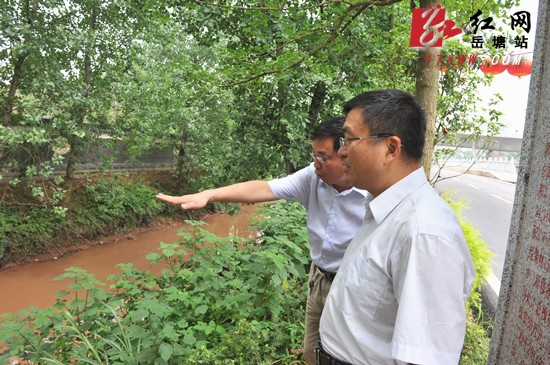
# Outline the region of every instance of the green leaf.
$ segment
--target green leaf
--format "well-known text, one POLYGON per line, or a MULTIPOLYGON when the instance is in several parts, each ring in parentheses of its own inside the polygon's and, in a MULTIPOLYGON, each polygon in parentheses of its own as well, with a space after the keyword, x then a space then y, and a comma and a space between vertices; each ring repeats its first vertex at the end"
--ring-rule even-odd
POLYGON ((159 346, 159 351, 160 355, 163 360, 167 361, 171 358, 173 351, 173 346, 164 342, 159 346))
POLYGON ((199 315, 202 315, 206 313, 208 309, 208 306, 206 305, 201 305, 197 307, 194 312, 199 315))
POLYGON ((156 261, 160 260, 161 256, 160 254, 156 253, 150 253, 146 255, 146 259, 152 261, 156 261))
POLYGON ((65 290, 60 290, 55 293, 55 299, 59 299, 67 296, 71 293, 65 290))
POLYGON ((196 343, 197 341, 193 334, 192 333, 188 333, 184 336, 183 341, 186 345, 192 345, 196 343))

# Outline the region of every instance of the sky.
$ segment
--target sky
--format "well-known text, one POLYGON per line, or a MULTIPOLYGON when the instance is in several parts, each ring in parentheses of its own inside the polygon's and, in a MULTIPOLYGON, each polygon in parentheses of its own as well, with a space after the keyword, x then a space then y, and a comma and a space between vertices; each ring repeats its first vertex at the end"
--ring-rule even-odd
MULTIPOLYGON (((498 105, 498 109, 504 113, 499 120, 507 126, 501 129, 500 136, 521 138, 523 135, 528 97, 530 80, 530 75, 519 78, 511 75, 506 71, 495 76, 490 87, 484 87, 481 91, 484 100, 488 101, 491 95, 498 93, 504 98, 498 105)), ((533 52, 535 44, 536 25, 539 0, 521 0, 520 6, 511 9, 510 14, 521 10, 530 12, 531 16, 531 31, 526 35, 528 39, 528 52, 533 52)), ((532 54, 527 56, 532 59, 532 54)))

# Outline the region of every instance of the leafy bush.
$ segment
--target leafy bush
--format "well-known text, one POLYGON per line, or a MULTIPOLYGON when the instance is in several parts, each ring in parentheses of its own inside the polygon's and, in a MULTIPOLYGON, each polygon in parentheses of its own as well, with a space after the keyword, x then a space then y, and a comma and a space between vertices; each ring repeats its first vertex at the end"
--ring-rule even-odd
POLYGON ((234 237, 220 238, 200 228, 200 223, 190 222, 191 227, 180 231, 181 239, 172 244, 160 243, 159 252, 149 254, 147 258, 157 265, 165 265, 161 276, 156 277, 149 272, 138 270, 130 264, 118 265, 122 272, 109 278, 114 282, 109 293, 103 289, 104 285, 82 269, 72 268, 57 279, 73 279, 67 291, 60 292, 56 306, 45 310, 27 309, 12 317, 6 315, 0 334, 8 348, 0 357, 2 364, 14 355, 34 362, 55 364, 83 362, 94 364, 253 364, 289 363, 296 360, 296 355, 290 353, 288 349, 301 348, 307 279, 305 267, 309 260, 306 231, 303 222, 305 214, 296 204, 276 203, 262 213, 284 224, 291 230, 277 229, 271 230, 267 219, 257 222, 257 229, 267 228, 265 233, 255 240, 234 237))
POLYGON ((487 362, 490 345, 490 337, 487 333, 486 327, 488 324, 483 322, 483 317, 473 317, 471 307, 468 311, 468 316, 467 329, 460 361, 460 365, 485 365, 487 362))
POLYGON ((62 215, 55 214, 55 212, 44 207, 35 207, 34 209, 20 210, 16 210, 13 206, 5 205, 0 205, 0 259, 5 255, 9 255, 19 257, 39 252, 48 246, 55 235, 55 232, 66 227, 66 223, 62 215))
POLYGON ((119 176, 112 179, 101 178, 80 188, 83 193, 72 194, 77 197, 73 205, 67 208, 42 206, 34 204, 27 206, 20 204, 16 207, 6 204, 0 205, 0 258, 15 258, 21 260, 28 256, 35 255, 52 247, 74 243, 80 239, 90 239, 102 234, 108 234, 120 230, 137 227, 151 223, 168 206, 154 199, 156 192, 140 182, 123 182, 119 176))
POLYGON ((492 270, 490 266, 495 255, 490 249, 488 245, 480 236, 479 231, 474 228, 471 223, 465 220, 463 215, 463 211, 467 206, 467 202, 463 200, 460 201, 452 199, 453 191, 446 191, 441 195, 451 206, 455 212, 462 226, 472 257, 476 273, 476 277, 472 286, 472 291, 468 299, 466 306, 468 319, 464 344, 461 357, 460 364, 465 365, 481 365, 486 363, 488 357, 490 342, 490 337, 487 333, 486 328, 491 324, 484 322, 482 309, 481 308, 481 290, 487 276, 492 270))
POLYGON ((108 179, 102 179, 95 180, 94 184, 87 186, 84 191, 85 204, 87 212, 86 216, 92 216, 98 221, 104 223, 120 223, 130 227, 148 223, 157 215, 162 211, 164 205, 160 202, 154 199, 155 193, 143 184, 134 182, 130 183, 121 183, 120 178, 108 179))

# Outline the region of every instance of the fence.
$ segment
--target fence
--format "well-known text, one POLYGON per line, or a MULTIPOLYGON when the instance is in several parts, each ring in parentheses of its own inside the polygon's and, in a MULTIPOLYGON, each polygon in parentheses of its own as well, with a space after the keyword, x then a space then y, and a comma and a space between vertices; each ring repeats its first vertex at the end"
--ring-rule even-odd
MULTIPOLYGON (((82 155, 78 157, 75 168, 75 173, 79 175, 86 172, 96 172, 106 170, 154 170, 169 169, 174 167, 174 154, 172 148, 152 148, 142 155, 133 160, 129 156, 131 155, 123 143, 118 142, 115 148, 110 148, 99 144, 88 146, 85 150, 82 155)), ((24 173, 28 166, 34 166, 39 170, 41 169, 40 162, 52 160, 53 152, 48 146, 42 146, 37 148, 30 146, 26 146, 27 148, 16 149, 10 157, 6 154, 0 156, 0 167, 4 166, 9 157, 19 162, 18 166, 5 169, 0 172, 4 177, 18 176, 24 173)), ((63 174, 67 167, 64 154, 62 163, 54 165, 53 168, 56 174, 63 174)))
POLYGON ((508 158, 504 157, 490 157, 488 158, 469 159, 453 158, 446 160, 439 160, 438 163, 440 166, 444 165, 445 167, 452 168, 468 169, 495 172, 501 172, 513 174, 517 174, 517 163, 513 157, 508 158))

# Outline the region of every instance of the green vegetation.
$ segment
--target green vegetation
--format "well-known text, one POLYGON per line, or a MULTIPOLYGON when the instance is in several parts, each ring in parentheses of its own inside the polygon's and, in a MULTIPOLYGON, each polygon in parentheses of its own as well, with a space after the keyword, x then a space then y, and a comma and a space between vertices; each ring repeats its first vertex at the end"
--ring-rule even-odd
POLYGON ((85 179, 73 193, 74 199, 68 208, 52 209, 44 204, 35 204, 36 200, 28 196, 29 190, 20 186, 18 190, 7 188, 4 196, 8 203, 0 205, 0 262, 12 260, 24 261, 29 257, 65 245, 76 244, 96 237, 146 225, 154 221, 162 211, 172 212, 172 208, 154 199, 156 193, 148 183, 134 179, 133 182, 120 174, 110 178, 102 177, 95 180, 85 179))
POLYGON ((158 253, 150 253, 147 258, 164 268, 162 275, 157 278, 148 272, 137 270, 130 264, 119 265, 120 273, 111 277, 112 284, 109 291, 90 274, 81 269, 71 268, 56 280, 68 279, 72 281, 67 290, 59 293, 56 305, 46 310, 29 308, 12 317, 5 317, 0 330, 0 336, 9 348, 0 358, 0 363, 7 363, 8 358, 15 355, 38 363, 63 364, 87 361, 93 364, 271 364, 277 360, 287 364, 295 361, 298 355, 291 353, 289 349, 300 349, 303 333, 304 304, 307 291, 307 269, 309 260, 304 209, 297 203, 277 203, 260 213, 271 218, 256 222, 256 228, 264 233, 258 240, 247 240, 234 237, 220 238, 200 228, 200 223, 190 221, 193 227, 180 231, 180 241, 171 244, 161 243, 158 253))
POLYGON ((461 358, 460 364, 465 365, 482 365, 486 364, 489 352, 492 323, 484 319, 481 307, 481 290, 487 276, 492 270, 490 266, 493 258, 495 254, 491 252, 488 245, 480 236, 479 231, 474 228, 463 216, 463 210, 467 208, 467 202, 463 200, 458 201, 452 199, 454 192, 450 191, 446 191, 441 195, 451 206, 457 215, 462 226, 473 260, 476 273, 476 277, 472 287, 472 291, 466 305, 468 321, 466 335, 461 358))
MULTIPOLYGON (((79 268, 70 268, 55 280, 70 280, 67 290, 57 293, 57 304, 47 309, 27 308, 14 315, 4 315, 0 335, 8 349, 0 356, 0 363, 6 363, 13 356, 45 364, 87 363, 92 364, 275 364, 302 364, 300 350, 303 336, 304 305, 307 291, 308 245, 305 225, 306 213, 298 202, 278 202, 263 207, 253 227, 263 234, 257 240, 232 237, 220 238, 202 229, 200 222, 190 221, 191 227, 180 231, 181 238, 176 243, 161 243, 158 252, 149 254, 148 259, 164 268, 161 276, 136 269, 130 264, 118 264, 120 272, 108 279, 111 283, 107 291, 105 283, 97 281, 94 276, 79 268)), ((473 316, 480 303, 479 289, 482 279, 479 275, 468 303, 469 320, 461 364, 476 365, 485 364, 489 341, 480 319, 473 316)), ((486 245, 468 223, 462 221, 478 275, 488 271, 490 257, 486 245)), ((452 204, 460 216, 462 204, 452 204)))
MULTIPOLYGON (((174 181, 181 190, 166 188, 174 193, 190 192, 250 179, 270 178, 293 172, 309 162, 309 134, 320 121, 340 113, 343 102, 362 91, 386 88, 420 90, 415 78, 428 66, 418 61, 419 53, 407 47, 411 28, 410 2, 394 0, 381 7, 371 2, 221 1, 215 2, 180 1, 80 0, 22 1, 4 0, 0 14, 0 109, 4 111, 0 128, 0 264, 8 260, 21 261, 40 252, 150 223, 163 212, 172 215, 179 209, 153 200, 160 185, 148 178, 135 183, 123 177, 76 180, 77 167, 94 163, 100 173, 108 170, 117 156, 90 156, 90 150, 115 151, 122 144, 130 162, 156 148, 174 150, 174 181)), ((164 245, 158 255, 150 258, 173 269, 159 278, 123 265, 111 295, 89 274, 75 268, 64 275, 76 281, 70 288, 76 297, 63 299, 53 308, 43 311, 30 309, 18 316, 31 327, 19 327, 17 320, 1 330, 3 334, 21 331, 22 337, 11 342, 10 351, 52 363, 81 358, 103 363, 175 362, 184 357, 191 363, 219 363, 244 362, 294 361, 286 349, 299 348, 302 332, 303 271, 299 269, 305 254, 290 244, 303 235, 303 225, 293 224, 298 208, 275 208, 266 222, 276 222, 259 228, 265 233, 261 243, 207 237, 220 247, 214 255, 210 246, 203 247, 207 234, 197 227, 178 246, 164 245), (187 260, 174 252, 200 246, 200 254, 187 260), (251 264, 252 257, 273 269, 266 273, 251 264), (183 301, 172 287, 197 296, 183 301), (206 283, 194 272, 216 280, 206 283), (245 303, 247 291, 257 295, 245 303), (234 266, 241 261, 246 270, 234 266)), ((438 141, 455 139, 457 134, 481 135, 499 133, 498 104, 480 105, 478 91, 492 79, 479 73, 477 63, 471 67, 446 67, 446 72, 431 72, 429 91, 420 93, 422 101, 438 99, 427 137, 429 151, 438 141)), ((485 15, 500 19, 517 0, 477 1, 443 3, 455 24, 466 24, 475 9, 482 8, 485 15)), ((488 257, 479 237, 463 223, 481 278, 488 257)), ((446 40, 443 60, 473 52, 466 38, 446 40)), ((482 328, 469 327, 465 357, 475 359, 482 328)), ((479 308, 479 298, 474 293, 468 307, 479 308)))
MULTIPOLYGON (((406 1, 362 2, 325 1, 321 2, 272 1, 184 1, 76 0, 26 1, 4 0, 0 14, 0 108, 3 112, 0 128, 0 184, 15 187, 22 185, 30 189, 37 205, 60 216, 74 200, 73 182, 79 167, 92 165, 99 170, 109 168, 116 156, 89 155, 91 149, 102 148, 113 152, 121 144, 127 153, 128 163, 156 148, 173 150, 175 171, 181 185, 192 191, 245 180, 277 176, 297 170, 309 161, 308 135, 320 121, 340 113, 343 102, 365 90, 397 88, 412 92, 418 91, 416 77, 427 67, 436 68, 422 77, 430 89, 418 96, 439 107, 430 123, 427 148, 444 138, 452 139, 458 133, 477 136, 498 133, 498 106, 479 104, 479 86, 491 83, 491 77, 478 71, 479 62, 469 66, 448 65, 444 74, 434 62, 418 62, 419 52, 408 48, 411 26, 411 3, 406 1)), ((507 18, 506 11, 519 0, 481 1, 444 3, 448 16, 459 25, 466 24, 476 8, 496 19, 507 18)), ((466 35, 446 40, 443 61, 456 60, 452 55, 475 53, 466 35)), ((1 190, 0 205, 13 203, 1 190)), ((435 1, 421 1, 416 6, 435 5, 435 1)), ((499 36, 512 41, 513 37, 499 30, 499 36)))
MULTIPOLYGON (((426 172, 430 171, 433 145, 444 139, 453 141, 457 134, 471 135, 473 139, 497 133, 500 127, 498 105, 480 103, 478 91, 491 82, 491 77, 478 71, 479 65, 446 65, 443 73, 434 62, 417 62, 422 54, 408 47, 411 27, 411 5, 408 1, 358 2, 235 1, 204 2, 190 1, 71 0, 27 1, 5 0, 0 13, 0 108, 3 112, 0 128, 0 259, 24 261, 26 256, 57 246, 59 241, 74 242, 150 219, 148 209, 162 209, 130 200, 144 192, 121 193, 126 201, 117 202, 103 184, 79 186, 78 168, 106 172, 123 149, 128 164, 156 149, 173 151, 173 171, 178 185, 190 192, 252 179, 265 179, 293 172, 309 163, 309 135, 320 121, 341 113, 342 103, 365 90, 397 88, 418 94, 419 99, 438 109, 431 112, 426 145, 426 172), (111 205, 96 204, 91 212, 84 212, 83 196, 110 201, 111 205), (122 208, 129 210, 128 221, 116 217, 122 208), (426 84, 421 93, 416 77, 421 73, 426 84), (425 74, 423 67, 437 68, 425 74)), ((496 19, 507 19, 506 10, 519 0, 475 1, 466 3, 452 2, 444 4, 448 17, 460 25, 467 24, 475 8, 496 19)), ((453 55, 475 53, 467 37, 446 39, 441 61, 456 60, 453 55)), ((416 6, 436 5, 421 1, 416 6)))

